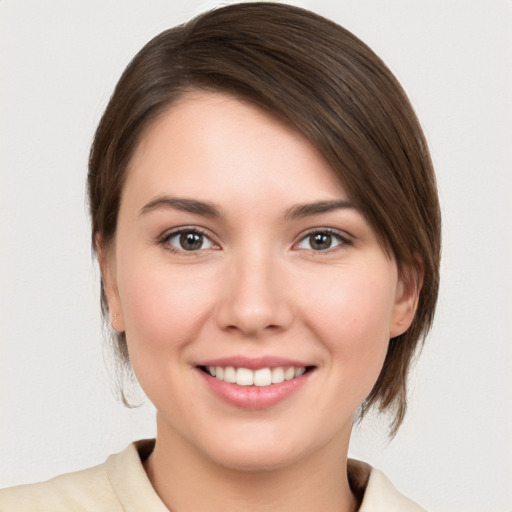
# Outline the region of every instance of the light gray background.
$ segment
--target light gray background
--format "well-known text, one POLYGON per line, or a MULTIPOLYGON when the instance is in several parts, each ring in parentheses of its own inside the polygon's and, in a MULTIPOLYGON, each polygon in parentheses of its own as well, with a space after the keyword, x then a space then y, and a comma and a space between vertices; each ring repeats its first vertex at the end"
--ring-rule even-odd
MULTIPOLYGON (((37 480, 98 463, 134 439, 154 435, 154 419, 151 405, 129 412, 113 398, 108 356, 103 350, 98 301, 98 270, 90 257, 89 230, 84 196, 87 155, 92 134, 116 81, 128 61, 145 42, 160 31, 219 3, 181 0, 87 0, 0 0, 0 316, 0 487, 37 480)), ((385 470, 398 488, 434 512, 512 511, 511 318, 512 261, 511 176, 511 2, 506 0, 320 0, 295 2, 334 19, 367 42, 387 62, 406 88, 424 126, 437 170, 444 218, 444 250, 441 293, 436 324, 411 380, 411 412, 396 439, 387 445, 382 420, 368 420, 354 439, 351 453, 385 470)))

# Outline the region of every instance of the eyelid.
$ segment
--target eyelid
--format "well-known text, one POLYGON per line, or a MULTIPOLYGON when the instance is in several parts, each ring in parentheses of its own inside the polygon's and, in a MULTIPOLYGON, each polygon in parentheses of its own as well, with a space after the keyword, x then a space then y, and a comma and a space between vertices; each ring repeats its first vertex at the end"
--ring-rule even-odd
POLYGON ((317 227, 306 230, 308 231, 302 233, 298 238, 297 242, 293 243, 293 248, 297 248, 297 250, 309 250, 309 251, 321 254, 322 253, 327 253, 335 251, 341 248, 341 247, 353 245, 353 240, 351 236, 344 231, 339 230, 334 228, 324 227, 317 227), (317 233, 328 234, 334 237, 340 241, 339 244, 331 248, 323 250, 305 249, 301 249, 296 247, 308 237, 317 233))
POLYGON ((184 254, 188 256, 192 256, 205 251, 213 249, 215 250, 220 249, 220 245, 215 240, 211 233, 207 230, 198 226, 189 225, 172 228, 167 230, 157 237, 156 242, 164 247, 173 253, 184 254), (192 233, 194 232, 203 236, 210 241, 213 247, 205 249, 200 249, 193 251, 187 251, 183 249, 179 249, 173 246, 169 242, 170 239, 183 233, 192 233))

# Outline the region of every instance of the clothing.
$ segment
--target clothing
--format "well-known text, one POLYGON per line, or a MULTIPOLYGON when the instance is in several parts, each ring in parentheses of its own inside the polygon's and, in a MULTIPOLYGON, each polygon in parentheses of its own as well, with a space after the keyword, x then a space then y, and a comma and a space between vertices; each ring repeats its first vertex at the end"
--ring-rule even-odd
MULTIPOLYGON (((155 440, 143 440, 130 445, 120 453, 110 456, 105 463, 92 468, 59 476, 46 482, 19 486, 0 491, 0 512, 169 512, 154 490, 145 472, 142 463, 153 450, 155 440)), ((349 482, 355 494, 364 496, 359 512, 426 512, 397 491, 383 473, 359 461, 349 460, 349 482)))

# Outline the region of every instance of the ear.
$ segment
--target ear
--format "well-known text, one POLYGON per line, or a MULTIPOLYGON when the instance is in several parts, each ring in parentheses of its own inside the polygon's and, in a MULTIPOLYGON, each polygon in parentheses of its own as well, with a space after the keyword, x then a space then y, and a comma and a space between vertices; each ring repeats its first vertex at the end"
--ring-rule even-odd
POLYGON ((101 273, 102 284, 105 295, 107 301, 110 318, 110 324, 113 329, 118 332, 122 332, 125 330, 123 313, 119 294, 117 286, 116 274, 115 247, 113 244, 107 247, 102 237, 98 235, 95 242, 96 250, 101 273))
POLYGON ((417 309, 419 296, 423 282, 423 264, 418 255, 416 265, 411 265, 399 270, 399 274, 392 317, 390 325, 390 339, 402 334, 409 328, 414 318, 417 309))

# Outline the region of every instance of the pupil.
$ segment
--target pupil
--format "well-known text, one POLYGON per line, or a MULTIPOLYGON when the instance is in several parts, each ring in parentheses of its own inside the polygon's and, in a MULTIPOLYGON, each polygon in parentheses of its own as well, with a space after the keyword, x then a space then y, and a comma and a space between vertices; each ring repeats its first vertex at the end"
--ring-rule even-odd
POLYGON ((316 233, 318 234, 312 235, 310 243, 312 248, 316 250, 322 250, 330 248, 332 241, 332 237, 330 234, 322 233, 316 233))
POLYGON ((202 244, 202 235, 195 233, 189 232, 187 233, 182 233, 180 237, 180 243, 184 250, 191 251, 196 250, 201 248, 202 244))

